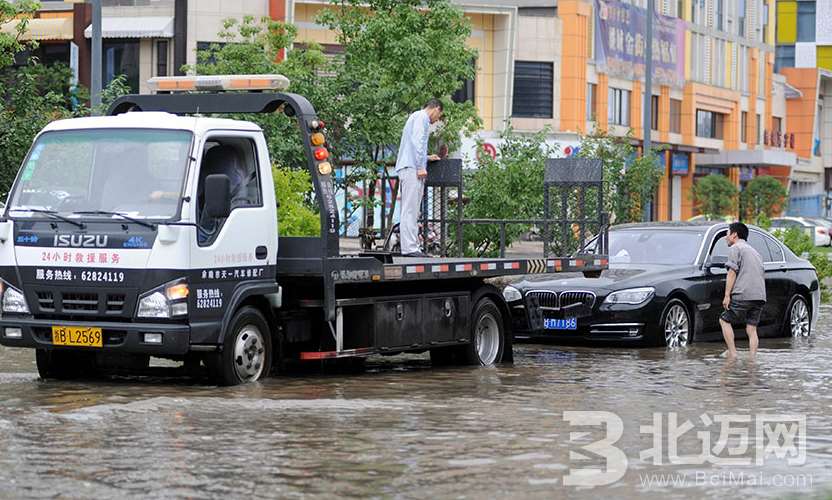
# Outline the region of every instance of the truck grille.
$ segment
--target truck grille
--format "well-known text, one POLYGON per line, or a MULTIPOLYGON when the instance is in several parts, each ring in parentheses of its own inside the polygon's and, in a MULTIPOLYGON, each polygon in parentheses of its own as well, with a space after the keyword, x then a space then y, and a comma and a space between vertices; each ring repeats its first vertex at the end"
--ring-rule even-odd
POLYGON ((55 306, 54 296, 52 292, 37 292, 37 298, 40 310, 47 312, 54 312, 55 306))
POLYGON ((537 304, 541 307, 554 308, 558 308, 558 297, 556 292, 552 291, 538 290, 540 291, 530 291, 526 293, 527 298, 537 301, 537 304))
POLYGON ((127 293, 100 291, 55 291, 39 290, 34 293, 39 313, 58 316, 65 315, 71 316, 76 315, 105 314, 109 316, 114 316, 129 313, 127 305, 127 293))
POLYGON ((97 293, 64 293, 62 296, 62 309, 65 311, 75 312, 80 311, 94 312, 98 310, 98 302, 99 298, 97 293))

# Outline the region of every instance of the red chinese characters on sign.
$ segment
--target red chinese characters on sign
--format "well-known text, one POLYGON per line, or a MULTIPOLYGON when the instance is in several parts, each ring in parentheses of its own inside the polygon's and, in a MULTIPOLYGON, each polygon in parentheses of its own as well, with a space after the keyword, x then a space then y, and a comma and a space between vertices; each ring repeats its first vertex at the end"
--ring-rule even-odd
POLYGON ((113 252, 78 252, 74 253, 70 252, 46 251, 42 251, 40 257, 40 261, 45 262, 71 264, 71 263, 80 264, 119 264, 121 260, 120 254, 113 252))

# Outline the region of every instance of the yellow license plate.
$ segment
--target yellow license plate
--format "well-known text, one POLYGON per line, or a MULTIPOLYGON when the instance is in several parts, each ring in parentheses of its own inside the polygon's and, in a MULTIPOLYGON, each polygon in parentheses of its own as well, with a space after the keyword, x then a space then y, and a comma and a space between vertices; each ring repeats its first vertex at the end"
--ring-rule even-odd
POLYGON ((52 339, 53 345, 81 347, 92 347, 103 348, 103 336, 101 328, 87 327, 74 327, 52 326, 52 339))

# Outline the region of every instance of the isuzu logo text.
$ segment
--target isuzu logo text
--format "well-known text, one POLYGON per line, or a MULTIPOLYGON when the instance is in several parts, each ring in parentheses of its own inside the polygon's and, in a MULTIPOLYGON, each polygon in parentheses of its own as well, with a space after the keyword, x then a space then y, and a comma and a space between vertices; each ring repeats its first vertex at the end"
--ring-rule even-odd
POLYGON ((77 234, 75 235, 55 235, 53 242, 55 247, 91 248, 105 248, 108 243, 108 235, 83 235, 77 234))

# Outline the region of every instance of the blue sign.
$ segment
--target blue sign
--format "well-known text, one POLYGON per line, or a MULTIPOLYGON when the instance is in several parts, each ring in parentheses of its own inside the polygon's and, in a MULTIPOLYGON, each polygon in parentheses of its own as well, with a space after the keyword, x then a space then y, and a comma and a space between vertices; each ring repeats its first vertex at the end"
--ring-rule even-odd
POLYGON ((673 152, 672 155, 671 167, 671 171, 673 175, 689 175, 689 155, 686 153, 673 152))

